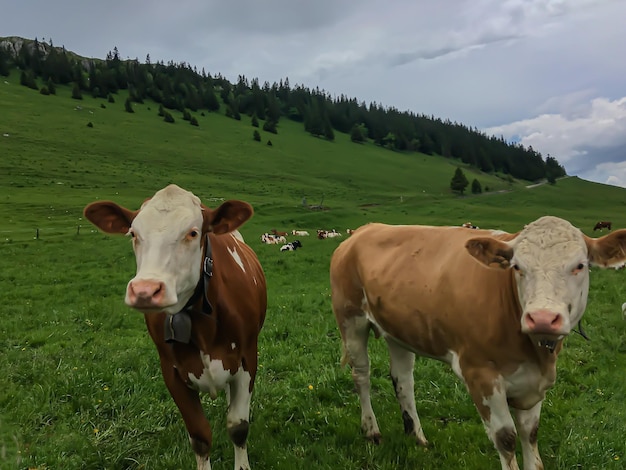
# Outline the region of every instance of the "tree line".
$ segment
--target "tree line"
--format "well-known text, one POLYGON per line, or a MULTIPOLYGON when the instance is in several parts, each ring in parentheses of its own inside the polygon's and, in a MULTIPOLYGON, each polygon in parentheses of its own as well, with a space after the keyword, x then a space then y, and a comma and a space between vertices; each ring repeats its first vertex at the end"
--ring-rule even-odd
MULTIPOLYGON (((304 130, 312 135, 333 141, 337 132, 346 133, 355 144, 368 141, 393 151, 416 152, 458 160, 488 173, 498 172, 532 182, 546 178, 551 181, 566 174, 564 168, 551 155, 545 158, 531 147, 507 141, 502 137, 489 136, 477 129, 452 121, 384 106, 375 102, 369 104, 343 95, 333 97, 328 92, 299 85, 291 86, 288 77, 272 84, 240 75, 234 84, 218 73, 213 75, 183 62, 152 62, 148 54, 142 63, 138 59, 122 60, 117 47, 108 52, 105 59, 86 59, 53 45, 50 39, 48 43, 24 39, 20 50, 0 47, 0 74, 7 76, 16 66, 21 72, 21 81, 25 86, 37 87, 35 79, 43 80, 47 91, 59 84, 72 86, 75 93, 88 93, 95 97, 110 98, 114 93, 128 93, 128 101, 140 103, 149 98, 167 109, 183 112, 205 110, 211 112, 222 110, 226 116, 240 120, 242 115, 264 121, 263 130, 277 133, 280 118, 302 123, 304 130)), ((5 45, 10 38, 2 38, 5 45)))

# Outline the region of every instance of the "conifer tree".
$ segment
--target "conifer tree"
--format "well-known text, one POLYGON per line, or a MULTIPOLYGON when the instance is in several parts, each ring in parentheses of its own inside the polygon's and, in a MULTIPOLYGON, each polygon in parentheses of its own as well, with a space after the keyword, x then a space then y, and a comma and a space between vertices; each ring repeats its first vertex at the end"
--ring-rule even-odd
POLYGON ((482 187, 480 183, 477 179, 474 179, 472 182, 471 190, 473 194, 478 194, 482 193, 482 187))
POLYGON ((8 53, 2 48, 0 46, 0 75, 5 76, 9 76, 10 72, 9 58, 10 58, 8 53))
POLYGON ((454 175, 450 183, 450 187, 452 191, 460 193, 462 195, 469 183, 465 175, 461 169, 458 166, 455 171, 454 175))
POLYGON ((359 124, 354 124, 350 131, 350 137, 352 142, 356 142, 358 143, 365 142, 367 138, 368 133, 367 129, 363 123, 359 124))
POLYGON ((129 113, 134 113, 134 110, 132 106, 132 102, 130 98, 131 97, 127 97, 125 101, 125 111, 129 113))
POLYGON ((334 141, 335 137, 334 132, 329 120, 327 118, 324 122, 324 136, 327 140, 332 141, 334 141))
POLYGON ((72 90, 71 98, 81 100, 83 99, 81 90, 78 84, 76 83, 74 83, 72 90))
POLYGON ((38 90, 38 87, 36 83, 35 79, 31 70, 23 70, 20 75, 20 84, 24 86, 28 87, 32 89, 38 90))

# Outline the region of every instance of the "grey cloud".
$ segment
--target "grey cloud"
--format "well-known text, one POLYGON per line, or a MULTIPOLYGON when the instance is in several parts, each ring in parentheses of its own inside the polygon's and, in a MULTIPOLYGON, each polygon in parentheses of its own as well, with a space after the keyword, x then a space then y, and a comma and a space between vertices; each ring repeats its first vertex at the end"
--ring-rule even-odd
POLYGON ((8 1, 3 7, 0 23, 1 35, 48 38, 82 55, 102 58, 116 45, 123 57, 181 62, 236 80, 239 74, 271 83, 287 76, 291 82, 388 106, 460 122, 471 127, 491 128, 528 141, 543 154, 551 153, 571 171, 582 171, 601 179, 608 170, 616 177, 626 176, 619 164, 621 143, 610 131, 621 127, 618 110, 612 116, 599 107, 597 116, 590 117, 599 96, 607 100, 607 107, 626 95, 626 61, 621 60, 623 46, 626 42, 626 3, 622 0, 386 0, 322 0, 315 2, 296 0, 193 0, 137 2, 60 0, 53 2, 37 2, 37 14, 33 16, 33 2, 8 1))
POLYGON ((287 0, 276 0, 266 1, 261 3, 255 0, 235 0, 231 1, 215 0, 207 3, 205 11, 207 22, 212 27, 221 30, 227 29, 249 33, 260 33, 278 36, 285 34, 299 34, 319 30, 324 30, 340 22, 345 15, 355 7, 347 2, 328 0, 318 0, 314 2, 287 0))
POLYGON ((591 99, 593 99, 596 93, 593 89, 583 89, 564 95, 551 97, 535 109, 539 114, 550 113, 559 113, 566 119, 570 120, 584 117, 588 115, 591 110, 591 99))
POLYGON ((578 149, 582 154, 572 158, 568 165, 568 169, 574 174, 585 174, 594 171, 595 168, 606 163, 618 163, 626 160, 626 141, 613 147, 606 148, 589 146, 582 146, 578 149))
POLYGON ((392 66, 401 66, 417 60, 431 60, 444 57, 457 52, 467 51, 476 48, 484 47, 493 44, 521 38, 520 36, 511 34, 507 35, 499 35, 487 33, 473 42, 468 42, 456 45, 450 45, 428 49, 424 49, 411 52, 402 52, 389 55, 389 58, 385 61, 392 66))

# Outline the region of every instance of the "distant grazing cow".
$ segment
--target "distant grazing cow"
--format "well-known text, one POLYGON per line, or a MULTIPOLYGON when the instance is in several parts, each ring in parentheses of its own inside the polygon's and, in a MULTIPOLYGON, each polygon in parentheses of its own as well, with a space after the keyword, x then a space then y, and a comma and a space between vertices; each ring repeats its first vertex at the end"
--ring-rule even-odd
POLYGON ((594 231, 598 230, 602 230, 605 228, 606 228, 610 231, 612 227, 612 222, 608 221, 601 221, 596 223, 593 229, 594 231))
POLYGON ((367 439, 378 443, 382 437, 371 404, 369 363, 367 347, 370 330, 386 340, 391 358, 390 376, 401 408, 405 432, 415 438, 418 444, 427 444, 416 410, 413 379, 415 353, 448 363, 467 388, 499 456, 502 470, 517 470, 516 441, 519 433, 525 469, 544 469, 536 443, 541 408, 546 392, 555 382, 557 357, 565 338, 582 318, 586 306, 589 286, 589 265, 610 267, 626 262, 626 230, 619 230, 600 238, 589 238, 567 221, 554 217, 542 217, 515 234, 499 234, 486 230, 469 231, 459 227, 393 226, 375 223, 363 226, 335 250, 330 266, 332 304, 343 342, 342 364, 350 364, 362 411, 361 425, 367 439))
POLYGON ((272 234, 266 233, 261 236, 261 241, 266 244, 277 244, 286 243, 286 238, 283 236, 277 236, 272 234))
POLYGON ((269 244, 278 244, 278 243, 275 236, 273 234, 265 233, 260 236, 262 243, 269 244))
POLYGON ((91 203, 84 210, 85 217, 106 233, 130 235, 137 264, 137 273, 127 285, 125 303, 142 312, 150 335, 158 351, 164 381, 184 420, 199 470, 211 470, 210 455, 212 443, 212 430, 203 410, 198 391, 207 392, 214 399, 220 390, 226 390, 228 406, 226 424, 229 436, 234 446, 234 469, 250 469, 247 452, 250 401, 257 370, 257 340, 265 317, 267 300, 265 276, 256 255, 242 240, 236 229, 251 217, 253 210, 249 203, 233 200, 225 202, 215 210, 202 205, 199 198, 175 185, 171 185, 159 191, 134 212, 107 200, 91 203))
POLYGON ((355 231, 355 230, 349 228, 346 230, 346 234, 348 235, 352 235, 355 231))
POLYGON ((301 248, 302 246, 301 242, 298 239, 294 241, 286 244, 282 246, 281 245, 280 251, 294 251, 298 248, 301 248))
POLYGON ((292 235, 297 236, 309 236, 309 232, 304 230, 292 230, 292 235))
POLYGON ((284 231, 277 231, 276 229, 272 229, 271 232, 274 235, 278 237, 278 236, 282 236, 284 237, 288 236, 288 233, 284 231))
POLYGON ((329 231, 325 230, 318 230, 317 232, 319 240, 320 239, 331 238, 340 237, 343 235, 339 232, 338 232, 334 229, 333 229, 329 231))
POLYGON ((474 225, 470 222, 465 222, 467 223, 462 224, 462 227, 466 228, 475 229, 479 229, 479 227, 474 225))

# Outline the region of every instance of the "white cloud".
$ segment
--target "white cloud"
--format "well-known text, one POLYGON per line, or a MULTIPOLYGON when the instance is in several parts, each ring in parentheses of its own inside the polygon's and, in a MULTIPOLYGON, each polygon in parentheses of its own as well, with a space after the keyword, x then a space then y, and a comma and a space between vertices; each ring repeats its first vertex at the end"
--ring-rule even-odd
POLYGON ((594 98, 591 102, 579 101, 571 96, 551 100, 550 107, 555 107, 559 101, 563 105, 561 114, 543 114, 536 117, 485 129, 486 133, 499 136, 511 141, 517 141, 542 153, 544 157, 549 155, 557 159, 568 171, 577 174, 588 174, 610 176, 609 169, 615 172, 621 172, 618 166, 608 164, 626 159, 619 149, 626 148, 626 97, 614 100, 603 98, 594 98), (593 168, 597 166, 597 172, 593 174, 593 168))
MULTIPOLYGON (((619 162, 615 162, 601 163, 593 168, 584 175, 585 179, 607 184, 626 188, 626 161, 621 161, 619 162)), ((622 157, 626 159, 626 154, 622 157)))

